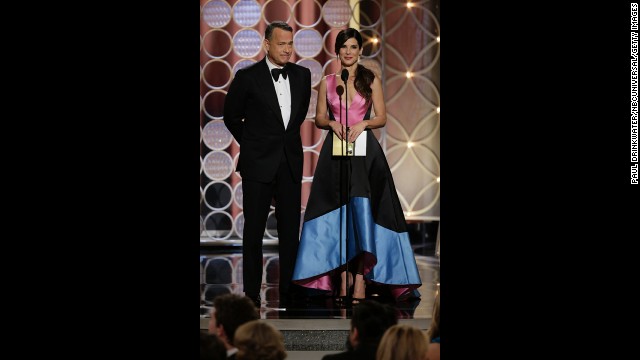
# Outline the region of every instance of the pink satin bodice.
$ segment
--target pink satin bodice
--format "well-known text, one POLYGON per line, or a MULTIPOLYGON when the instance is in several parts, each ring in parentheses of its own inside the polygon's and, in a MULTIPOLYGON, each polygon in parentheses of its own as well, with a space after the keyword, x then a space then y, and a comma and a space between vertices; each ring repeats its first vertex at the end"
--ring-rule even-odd
POLYGON ((347 126, 351 126, 363 121, 368 108, 366 101, 359 93, 352 94, 352 102, 348 107, 348 117, 345 113, 345 109, 347 105, 344 100, 342 103, 342 109, 340 109, 340 98, 336 91, 336 87, 337 83, 335 74, 326 75, 327 91, 327 99, 332 112, 335 118, 335 120, 340 122, 340 116, 342 116, 342 123, 345 124, 345 120, 349 120, 347 126))

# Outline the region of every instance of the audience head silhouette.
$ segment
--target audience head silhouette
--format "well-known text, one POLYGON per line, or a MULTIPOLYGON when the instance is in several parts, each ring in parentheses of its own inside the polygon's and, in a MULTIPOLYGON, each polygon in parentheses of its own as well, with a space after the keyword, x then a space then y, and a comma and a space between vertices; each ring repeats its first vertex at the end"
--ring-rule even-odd
POLYGON ((423 331, 410 325, 399 324, 391 327, 386 331, 379 344, 376 356, 376 360, 425 360, 427 355, 427 349, 428 345, 426 336, 423 331))
POLYGON ((259 312, 252 301, 248 297, 235 294, 225 294, 214 298, 211 318, 209 324, 209 332, 218 336, 224 341, 227 349, 233 348, 234 344, 234 335, 237 328, 243 324, 260 318, 259 312))
POLYGON ((355 347, 362 343, 378 343, 386 330, 391 326, 397 324, 398 320, 396 311, 391 306, 373 301, 367 300, 361 302, 358 306, 354 307, 351 323, 351 337, 356 339, 350 343, 355 347))
POLYGON ((236 360, 281 360, 285 359, 287 355, 284 344, 284 339, 281 333, 272 325, 264 321, 258 320, 254 320, 241 325, 236 331, 234 338, 235 345, 238 349, 236 356, 236 360))

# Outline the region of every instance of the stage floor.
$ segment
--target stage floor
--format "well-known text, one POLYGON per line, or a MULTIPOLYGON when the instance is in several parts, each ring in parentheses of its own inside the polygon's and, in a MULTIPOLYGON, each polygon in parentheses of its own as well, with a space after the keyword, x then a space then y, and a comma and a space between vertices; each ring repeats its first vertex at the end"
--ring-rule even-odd
MULTIPOLYGON (((351 308, 337 306, 331 297, 320 296, 311 298, 302 304, 286 307, 280 305, 278 286, 278 252, 265 250, 263 260, 263 278, 261 294, 262 302, 260 313, 262 319, 351 319, 351 308)), ((216 249, 207 249, 206 254, 202 254, 200 259, 201 269, 201 318, 208 318, 208 313, 214 298, 219 295, 227 293, 234 293, 243 295, 242 276, 242 255, 240 250, 231 251, 227 250, 216 253, 216 249)), ((396 302, 377 297, 374 291, 368 291, 368 298, 390 304, 397 309, 399 319, 430 319, 436 294, 439 289, 439 259, 434 256, 427 256, 415 254, 415 257, 422 283, 418 289, 422 298, 400 302, 396 302)), ((317 329, 315 322, 313 327, 317 329)))

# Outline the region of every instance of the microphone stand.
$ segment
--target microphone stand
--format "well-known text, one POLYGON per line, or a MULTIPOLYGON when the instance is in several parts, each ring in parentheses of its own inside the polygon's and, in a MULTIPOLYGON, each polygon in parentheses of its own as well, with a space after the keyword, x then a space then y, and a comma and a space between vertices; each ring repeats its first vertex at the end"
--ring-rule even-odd
MULTIPOLYGON (((342 157, 345 153, 345 145, 344 138, 341 142, 341 154, 339 170, 340 188, 340 203, 342 198, 344 188, 343 190, 342 173, 342 157)), ((343 241, 342 232, 343 226, 342 207, 340 204, 340 230, 339 228, 340 248, 339 252, 340 260, 340 264, 342 261, 342 251, 343 241)), ((338 85, 336 88, 336 91, 339 96, 339 123, 343 126, 342 119, 342 94, 344 90, 342 86, 338 85)), ((345 302, 349 299, 348 267, 348 256, 347 258, 346 265, 348 270, 345 270, 345 279, 346 283, 345 302)), ((342 267, 342 264, 339 266, 342 267)))
MULTIPOLYGON (((340 202, 342 202, 344 191, 344 185, 342 181, 342 165, 344 160, 345 150, 345 140, 344 136, 341 142, 340 140, 340 167, 338 171, 338 175, 340 180, 340 202)), ((346 306, 346 302, 350 299, 349 292, 349 264, 348 251, 346 252, 347 257, 345 275, 345 303, 342 305, 346 306)), ((344 92, 344 88, 341 84, 336 87, 336 93, 338 94, 338 98, 340 109, 338 116, 338 121, 340 124, 340 128, 342 128, 342 95, 344 92)), ((340 248, 339 252, 340 258, 340 267, 342 267, 342 231, 343 227, 342 216, 342 204, 340 204, 340 248)), ((340 281, 342 281, 342 275, 340 275, 340 281)), ((347 236, 349 236, 347 231, 347 236)), ((347 248, 345 245, 345 249, 347 248)), ((338 292, 338 296, 340 296, 338 292)))
MULTIPOLYGON (((349 291, 350 286, 349 281, 349 253, 348 249, 349 245, 349 229, 350 209, 349 205, 350 201, 350 171, 351 159, 348 153, 349 151, 349 134, 348 111, 348 86, 347 82, 349 77, 349 70, 343 69, 341 73, 341 78, 344 84, 345 92, 345 125, 346 131, 345 140, 342 145, 347 147, 346 162, 347 160, 346 195, 346 202, 345 206, 346 214, 346 237, 345 241, 346 245, 346 273, 345 277, 347 294, 346 300, 349 305, 352 305, 352 297, 349 291)), ((355 275, 354 280, 355 282, 355 275)))

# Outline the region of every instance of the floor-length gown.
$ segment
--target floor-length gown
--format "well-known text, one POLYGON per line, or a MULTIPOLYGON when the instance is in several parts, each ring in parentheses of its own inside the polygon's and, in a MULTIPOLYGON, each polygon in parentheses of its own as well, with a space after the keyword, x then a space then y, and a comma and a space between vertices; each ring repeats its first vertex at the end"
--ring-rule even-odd
MULTIPOLYGON (((421 282, 408 234, 405 220, 387 160, 379 143, 371 130, 366 130, 366 156, 342 157, 332 156, 333 134, 329 131, 324 141, 318 160, 305 214, 293 278, 293 282, 307 288, 335 293, 340 286, 339 273, 346 269, 349 258, 349 270, 355 272, 355 260, 363 260, 363 274, 367 284, 387 290, 389 295, 398 300, 420 296, 417 290, 421 282)), ((345 107, 336 92, 336 75, 327 75, 327 101, 331 118, 335 115, 345 123, 345 107)), ((360 94, 356 93, 348 109, 347 119, 350 127, 369 117, 371 107, 360 94)))

